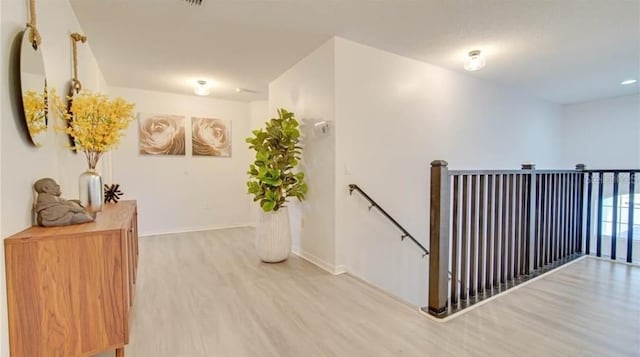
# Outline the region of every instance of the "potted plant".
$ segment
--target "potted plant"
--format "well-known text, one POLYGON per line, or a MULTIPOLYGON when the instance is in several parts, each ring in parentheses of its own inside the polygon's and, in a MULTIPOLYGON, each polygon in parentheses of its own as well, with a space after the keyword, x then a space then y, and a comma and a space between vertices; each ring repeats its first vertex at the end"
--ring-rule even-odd
POLYGON ((250 144, 249 148, 255 150, 255 160, 249 167, 248 193, 253 195, 253 201, 259 203, 261 210, 256 230, 256 247, 259 257, 266 262, 281 262, 288 258, 291 248, 291 236, 288 210, 286 206, 289 197, 293 197, 301 201, 305 198, 307 186, 304 180, 304 173, 296 170, 301 154, 299 125, 293 113, 283 109, 278 109, 278 118, 273 118, 267 122, 264 129, 254 130, 251 137, 247 138, 246 142, 250 144))

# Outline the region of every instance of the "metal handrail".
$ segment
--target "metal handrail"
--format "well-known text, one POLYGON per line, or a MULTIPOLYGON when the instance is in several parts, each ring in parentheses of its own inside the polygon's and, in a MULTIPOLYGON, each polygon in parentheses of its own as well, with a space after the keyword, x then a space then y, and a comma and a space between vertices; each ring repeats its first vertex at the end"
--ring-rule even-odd
MULTIPOLYGON (((474 175, 493 175, 516 174, 526 174, 529 172, 525 169, 515 170, 487 170, 484 169, 480 170, 449 170, 448 173, 449 176, 474 175)), ((555 173, 570 173, 583 172, 583 171, 555 169, 547 169, 541 170, 535 169, 536 174, 555 173)))
POLYGON ((582 172, 591 173, 640 173, 640 169, 586 169, 582 172))
POLYGON ((422 257, 423 257, 429 254, 429 251, 421 244, 410 234, 394 219, 381 207, 359 187, 355 184, 349 184, 349 193, 351 196, 354 190, 359 192, 364 198, 368 200, 371 205, 368 210, 375 207, 388 219, 399 229, 403 232, 401 238, 402 242, 406 238, 410 238, 423 252, 422 257))

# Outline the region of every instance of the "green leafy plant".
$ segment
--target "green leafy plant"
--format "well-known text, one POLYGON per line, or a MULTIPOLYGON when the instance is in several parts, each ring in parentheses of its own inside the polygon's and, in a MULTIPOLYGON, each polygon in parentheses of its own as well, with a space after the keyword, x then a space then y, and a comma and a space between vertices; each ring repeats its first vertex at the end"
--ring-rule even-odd
POLYGON ((249 167, 248 174, 250 178, 247 184, 249 194, 253 195, 253 201, 258 202, 265 212, 276 211, 285 206, 288 197, 294 197, 301 201, 305 198, 307 186, 304 180, 304 172, 294 172, 299 161, 302 149, 299 145, 300 136, 299 125, 293 113, 283 109, 278 109, 278 118, 272 118, 266 124, 266 128, 252 131, 252 137, 247 138, 246 142, 250 144, 249 148, 256 151, 255 160, 249 167))

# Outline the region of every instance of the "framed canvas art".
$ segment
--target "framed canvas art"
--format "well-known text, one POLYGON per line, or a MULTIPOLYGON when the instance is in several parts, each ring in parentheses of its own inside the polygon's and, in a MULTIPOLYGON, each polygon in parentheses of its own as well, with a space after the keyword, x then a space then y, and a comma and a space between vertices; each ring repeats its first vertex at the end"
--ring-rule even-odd
POLYGON ((185 116, 158 114, 149 114, 139 113, 139 153, 145 155, 185 155, 185 116))
POLYGON ((231 132, 231 121, 220 119, 209 118, 191 117, 192 131, 192 142, 193 156, 204 156, 227 157, 231 157, 231 149, 232 145, 231 132))

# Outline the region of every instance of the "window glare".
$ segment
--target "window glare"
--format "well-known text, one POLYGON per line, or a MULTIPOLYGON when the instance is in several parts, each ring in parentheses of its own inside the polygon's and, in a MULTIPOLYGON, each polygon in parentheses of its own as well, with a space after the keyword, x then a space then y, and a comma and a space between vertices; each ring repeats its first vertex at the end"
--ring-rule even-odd
MULTIPOLYGON (((629 216, 630 194, 623 194, 618 196, 617 225, 617 236, 622 237, 627 236, 629 228, 628 220, 629 216)), ((603 199, 603 213, 602 224, 603 234, 611 236, 613 233, 613 197, 603 199)), ((634 235, 634 240, 640 240, 640 194, 636 193, 634 195, 633 218, 634 223, 633 227, 634 235)))

